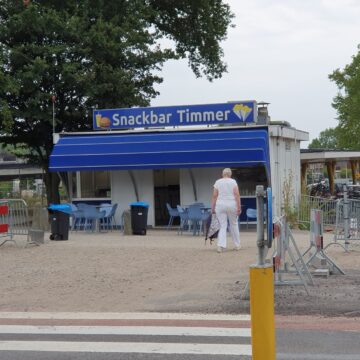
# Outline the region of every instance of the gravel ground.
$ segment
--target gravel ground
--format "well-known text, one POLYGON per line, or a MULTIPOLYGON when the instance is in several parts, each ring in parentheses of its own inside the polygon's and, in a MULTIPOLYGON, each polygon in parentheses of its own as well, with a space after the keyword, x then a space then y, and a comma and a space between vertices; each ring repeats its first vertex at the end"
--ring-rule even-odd
MULTIPOLYGON (((0 285, 0 311, 64 311, 121 312, 146 311, 220 313, 249 313, 249 301, 244 299, 249 266, 256 262, 256 234, 254 230, 241 231, 242 247, 241 251, 234 251, 228 238, 228 249, 219 255, 216 251, 216 245, 204 244, 203 236, 180 235, 174 230, 150 230, 146 236, 125 236, 119 232, 99 233, 72 232, 68 241, 50 241, 47 233, 43 245, 25 247, 25 238, 17 238, 17 247, 8 242, 0 248, 0 266, 2 275, 0 285)), ((314 286, 309 287, 309 296, 302 285, 275 287, 276 314, 289 315, 360 316, 360 241, 351 246, 351 251, 346 253, 338 246, 330 246, 325 252, 345 271, 346 275, 332 275, 327 278, 314 278, 314 286)), ((300 249, 305 250, 309 243, 309 232, 295 231, 294 235, 300 249)), ((331 234, 326 234, 324 244, 331 242, 331 234)))

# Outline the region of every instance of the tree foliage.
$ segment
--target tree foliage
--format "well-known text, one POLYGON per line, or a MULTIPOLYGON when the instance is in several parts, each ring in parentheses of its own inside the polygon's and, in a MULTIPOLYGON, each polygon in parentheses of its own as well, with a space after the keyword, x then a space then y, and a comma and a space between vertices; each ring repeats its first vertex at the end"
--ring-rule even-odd
POLYGON ((47 172, 48 161, 52 148, 52 120, 54 115, 56 132, 91 129, 93 108, 111 108, 149 105, 151 99, 159 95, 154 86, 162 82, 160 71, 165 61, 172 59, 187 58, 190 66, 196 76, 205 76, 210 80, 220 77, 226 69, 220 44, 225 38, 233 16, 228 5, 218 0, 36 0, 1 0, 0 5, 0 126, 1 142, 25 148, 27 155, 32 162, 40 165, 45 169, 49 200, 55 201, 57 178, 47 172), (50 100, 55 96, 55 104, 50 100))
POLYGON ((339 138, 338 140, 340 130, 337 128, 328 128, 321 132, 320 131, 319 137, 315 139, 309 144, 308 148, 311 149, 318 149, 337 150, 341 150, 340 146, 339 145, 339 138))
POLYGON ((360 150, 360 50, 352 59, 352 62, 344 67, 344 69, 337 69, 328 77, 337 84, 339 91, 333 102, 333 107, 337 110, 339 123, 337 132, 339 145, 341 148, 349 150, 360 150))

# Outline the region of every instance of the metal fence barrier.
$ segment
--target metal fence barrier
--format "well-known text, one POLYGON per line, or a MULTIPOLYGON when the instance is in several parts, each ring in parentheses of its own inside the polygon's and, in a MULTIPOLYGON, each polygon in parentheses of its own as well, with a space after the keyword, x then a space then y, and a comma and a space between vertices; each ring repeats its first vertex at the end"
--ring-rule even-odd
POLYGON ((16 243, 13 239, 10 229, 9 222, 10 222, 9 215, 9 203, 6 201, 1 200, 0 203, 0 246, 1 246, 7 242, 10 241, 14 242, 16 245, 16 243))
POLYGON ((327 229, 334 230, 336 226, 337 212, 337 205, 340 200, 338 199, 328 199, 324 198, 305 195, 302 195, 298 212, 298 224, 304 224, 310 227, 310 217, 311 209, 317 209, 322 211, 323 217, 323 224, 327 229))
MULTIPOLYGON (((47 208, 39 205, 29 208, 26 202, 22 199, 5 199, 0 201, 0 205, 2 203, 7 204, 8 208, 8 214, 6 218, 6 221, 8 225, 8 240, 0 242, 0 246, 7 241, 13 241, 15 244, 14 236, 26 236, 27 245, 39 245, 40 243, 44 243, 44 232, 49 230, 49 225, 47 208)), ((3 220, 0 216, 0 223, 3 220)), ((0 236, 4 234, 0 234, 0 236)))
POLYGON ((349 199, 347 191, 344 191, 344 198, 340 200, 337 204, 336 215, 336 224, 334 234, 334 242, 328 245, 335 244, 341 245, 348 252, 348 246, 352 240, 360 240, 360 200, 356 199, 349 199), (339 244, 338 241, 344 241, 344 245, 339 244))
POLYGON ((274 285, 302 285, 309 296, 308 285, 314 285, 313 280, 309 270, 300 252, 285 216, 282 216, 274 221, 274 239, 275 237, 273 257, 274 279, 274 285))
POLYGON ((23 235, 27 237, 27 242, 29 239, 29 231, 31 224, 29 218, 28 207, 25 201, 21 199, 6 199, 9 205, 9 228, 11 236, 18 235, 23 235))
POLYGON ((310 240, 310 245, 308 249, 303 253, 302 257, 305 258, 305 255, 309 255, 306 260, 306 265, 310 265, 316 269, 314 275, 327 276, 330 274, 340 274, 344 275, 345 274, 341 268, 324 252, 323 243, 323 230, 322 211, 317 209, 311 209, 311 217, 310 240))
POLYGON ((349 199, 347 189, 345 186, 342 199, 329 199, 304 195, 301 196, 301 200, 298 211, 298 223, 307 225, 310 229, 310 217, 311 209, 317 209, 322 211, 322 214, 324 230, 332 230, 334 234, 334 240, 324 248, 324 250, 329 246, 335 244, 342 246, 346 252, 351 240, 360 240, 360 199, 349 199), (339 243, 343 240, 344 244, 339 243))

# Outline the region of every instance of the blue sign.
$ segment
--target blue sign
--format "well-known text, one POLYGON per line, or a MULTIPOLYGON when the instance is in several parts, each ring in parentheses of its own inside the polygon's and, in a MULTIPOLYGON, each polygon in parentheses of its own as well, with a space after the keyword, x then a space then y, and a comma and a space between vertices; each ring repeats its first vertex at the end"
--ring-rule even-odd
POLYGON ((95 110, 93 112, 93 126, 94 130, 114 129, 142 128, 155 127, 166 127, 196 125, 232 124, 257 123, 257 105, 255 101, 245 101, 243 102, 238 102, 214 104, 174 106, 161 107, 130 108, 95 110))

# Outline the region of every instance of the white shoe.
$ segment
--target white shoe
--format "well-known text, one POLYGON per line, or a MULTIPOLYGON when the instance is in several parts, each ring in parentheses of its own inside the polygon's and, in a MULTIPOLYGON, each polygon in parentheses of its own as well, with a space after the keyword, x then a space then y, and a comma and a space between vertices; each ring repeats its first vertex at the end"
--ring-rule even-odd
POLYGON ((217 252, 220 253, 222 253, 223 249, 221 246, 218 246, 217 248, 217 252))
POLYGON ((236 251, 239 251, 241 249, 241 245, 237 246, 233 249, 236 251))

